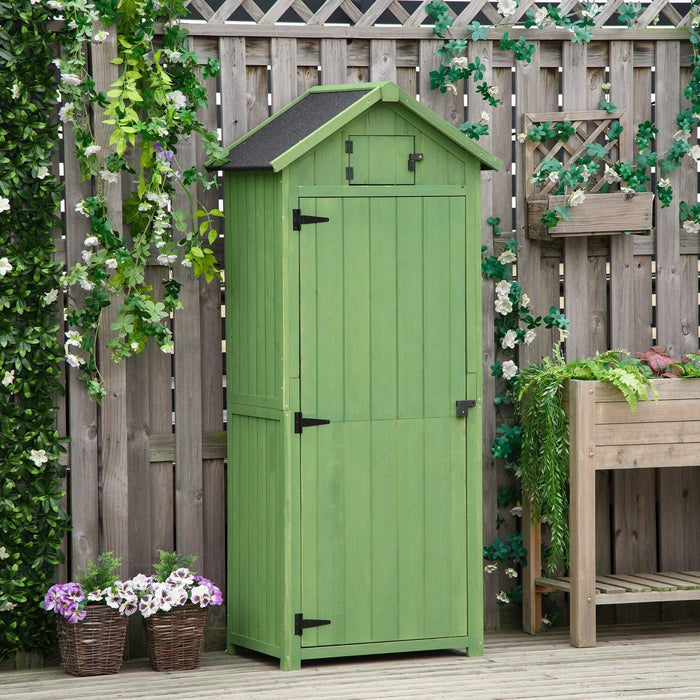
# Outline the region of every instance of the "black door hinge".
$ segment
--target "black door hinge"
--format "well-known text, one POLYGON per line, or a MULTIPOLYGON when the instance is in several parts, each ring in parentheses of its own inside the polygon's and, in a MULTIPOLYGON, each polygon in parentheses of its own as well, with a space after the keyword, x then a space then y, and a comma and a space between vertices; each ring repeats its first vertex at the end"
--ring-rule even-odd
POLYGON ((295 631, 295 636, 302 636, 304 629, 332 624, 330 620, 316 619, 304 619, 303 614, 299 613, 294 615, 295 631))
POLYGON ((416 167, 415 165, 417 161, 423 161, 423 153, 413 153, 409 154, 408 165, 408 171, 415 171, 416 167))
POLYGON ((476 406, 476 400, 456 400, 456 406, 457 412, 456 414, 458 418, 462 418, 467 417, 468 409, 476 406))
POLYGON ((353 167, 346 167, 346 179, 351 182, 354 178, 354 171, 353 167))
POLYGON ((308 418, 304 418, 301 412, 295 412, 294 417, 294 432, 300 434, 302 433, 304 427, 310 427, 329 424, 330 420, 326 419, 308 418))
POLYGON ((346 140, 345 145, 345 153, 347 154, 351 154, 354 152, 353 147, 353 141, 351 140, 346 140))
POLYGON ((310 215, 302 215, 300 209, 293 209, 293 230, 300 231, 302 225, 307 224, 328 222, 330 218, 310 215))

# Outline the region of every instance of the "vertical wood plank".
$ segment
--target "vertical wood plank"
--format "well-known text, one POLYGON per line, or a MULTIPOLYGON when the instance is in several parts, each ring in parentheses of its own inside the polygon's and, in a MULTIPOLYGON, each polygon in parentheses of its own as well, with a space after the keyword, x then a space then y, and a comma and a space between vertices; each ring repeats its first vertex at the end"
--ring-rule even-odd
MULTIPOLYGON (((180 296, 183 307, 174 315, 175 421, 175 482, 176 548, 179 553, 198 557, 197 566, 205 566, 204 556, 202 446, 202 416, 201 412, 202 370, 199 356, 200 348, 200 326, 199 281, 194 277, 190 268, 179 267, 178 275, 182 285, 180 296)), ((178 165, 183 170, 197 164, 195 141, 191 139, 180 145, 178 152, 178 165)), ((174 200, 174 208, 182 208, 187 212, 184 195, 180 194, 174 200)))
POLYGON ((271 43, 271 74, 272 96, 272 112, 275 113, 291 102, 296 96, 296 39, 272 38, 271 43))
MULTIPOLYGON (((246 48, 245 38, 229 37, 221 37, 219 41, 219 50, 221 65, 221 79, 222 83, 221 98, 221 104, 223 145, 228 146, 246 133, 251 127, 248 123, 248 105, 249 101, 247 87, 246 60, 245 52, 246 48)), ((210 95, 210 105, 214 105, 212 101, 213 95, 210 95)))
POLYGON ((595 534, 593 526, 595 519, 595 488, 594 451, 595 391, 591 382, 571 381, 569 385, 570 397, 569 427, 570 435, 570 508, 569 519, 570 541, 570 575, 571 581, 570 610, 571 620, 570 639, 573 647, 594 647, 596 638, 595 571, 595 534))
POLYGON ((430 87, 430 72, 438 69, 440 65, 440 60, 435 54, 435 50, 441 45, 441 41, 425 40, 419 44, 419 89, 420 101, 456 127, 464 121, 463 85, 457 85, 457 95, 450 92, 443 93, 430 87))
POLYGON ((372 40, 370 43, 370 64, 369 79, 374 82, 383 81, 388 81, 397 82, 396 49, 396 42, 389 40, 372 40))
MULTIPOLYGON (((100 515, 98 453, 97 404, 88 398, 84 385, 77 379, 77 369, 67 368, 67 399, 70 423, 67 431, 71 437, 68 479, 71 519, 69 577, 74 578, 78 573, 78 568, 84 568, 89 560, 96 560, 99 553, 99 519, 100 515)), ((75 212, 75 205, 91 193, 89 182, 81 182, 78 162, 74 159, 75 139, 71 127, 64 130, 65 172, 65 201, 66 263, 68 268, 82 261, 81 252, 83 248, 84 226, 83 217, 75 212)), ((67 309, 82 307, 86 293, 75 284, 68 292, 67 309)), ((61 342, 65 340, 62 333, 61 342)))
MULTIPOLYGON (((111 336, 110 328, 122 300, 121 295, 114 295, 110 306, 102 312, 102 332, 97 340, 106 394, 102 400, 100 412, 101 451, 101 551, 112 551, 123 559, 118 575, 126 576, 129 557, 129 536, 127 424, 126 407, 126 362, 114 363, 106 344, 111 336)), ((119 75, 118 67, 111 64, 110 60, 117 55, 117 36, 116 27, 110 27, 108 37, 103 43, 91 45, 93 74, 97 91, 107 91, 119 75)), ((117 231, 122 231, 122 200, 120 188, 113 186, 106 189, 105 196, 113 227, 117 231)), ((102 146, 101 157, 109 152, 108 143, 111 128, 102 123, 102 110, 98 108, 95 112, 94 134, 96 143, 102 146)))
POLYGON ((347 82, 348 69, 347 62, 347 44, 345 39, 321 39, 320 45, 321 63, 321 81, 323 85, 330 85, 343 84, 347 82))
MULTIPOLYGON (((587 240, 584 236, 564 240, 564 294, 565 312, 570 321, 570 335, 566 342, 566 357, 568 361, 586 356, 588 343, 587 332, 589 328, 589 292, 588 279, 587 240)), ((563 89, 562 104, 565 111, 584 110, 587 106, 586 91, 582 88, 586 83, 586 71, 587 49, 586 45, 577 45, 565 40, 562 44, 562 69, 563 89)))
MULTIPOLYGON (((223 385, 221 283, 217 278, 209 283, 201 277, 199 281, 200 305, 200 318, 201 408, 202 429, 204 433, 223 431, 223 385)), ((226 552, 225 519, 226 515, 225 464, 224 459, 214 460, 203 461, 203 526, 204 548, 200 572, 225 591, 226 579, 226 552)), ((207 129, 214 130, 218 127, 216 110, 211 108, 216 98, 216 81, 211 79, 204 84, 208 91, 210 109, 201 109, 200 119, 207 129)), ((206 191, 200 186, 197 193, 206 210, 218 207, 219 190, 215 188, 206 191)), ((217 626, 225 622, 225 611, 222 606, 214 606, 208 616, 208 625, 217 626)), ((197 150, 197 164, 200 171, 204 170, 205 155, 202 149, 197 150)), ((215 219, 215 223, 221 235, 221 219, 215 219)), ((219 260, 219 264, 222 269, 225 261, 219 260)))

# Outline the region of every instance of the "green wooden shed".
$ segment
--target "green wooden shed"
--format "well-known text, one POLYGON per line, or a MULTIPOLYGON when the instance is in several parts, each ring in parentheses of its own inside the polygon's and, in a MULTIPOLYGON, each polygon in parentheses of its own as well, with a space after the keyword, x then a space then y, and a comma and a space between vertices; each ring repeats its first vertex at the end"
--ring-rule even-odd
POLYGON ((466 648, 468 655, 480 655, 483 647, 481 441, 480 170, 500 168, 502 162, 390 82, 314 87, 233 145, 225 170, 228 465, 228 643, 279 657, 282 669, 298 669, 303 659, 446 648, 466 648))

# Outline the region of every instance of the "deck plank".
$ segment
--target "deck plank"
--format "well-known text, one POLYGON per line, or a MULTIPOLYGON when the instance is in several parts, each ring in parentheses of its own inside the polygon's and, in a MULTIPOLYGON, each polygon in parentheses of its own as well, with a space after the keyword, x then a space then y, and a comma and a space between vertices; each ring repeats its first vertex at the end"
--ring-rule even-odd
POLYGON ((306 662, 300 671, 281 672, 276 660, 255 653, 229 656, 220 651, 203 654, 201 668, 195 671, 166 673, 151 672, 145 660, 128 661, 118 675, 74 679, 58 667, 0 673, 0 697, 27 700, 66 697, 76 700, 146 697, 150 698, 184 698, 284 700, 372 700, 388 698, 539 700, 555 698, 562 700, 629 698, 700 699, 700 623, 670 624, 598 627, 598 647, 579 650, 568 645, 568 630, 561 628, 534 637, 517 632, 487 634, 483 658, 467 658, 462 650, 306 662))

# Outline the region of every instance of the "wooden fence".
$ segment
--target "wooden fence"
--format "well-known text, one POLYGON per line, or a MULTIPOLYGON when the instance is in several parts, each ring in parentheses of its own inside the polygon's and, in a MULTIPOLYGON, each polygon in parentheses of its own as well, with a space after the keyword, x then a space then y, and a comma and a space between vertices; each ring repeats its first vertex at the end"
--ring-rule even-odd
MULTIPOLYGON (((486 63, 485 81, 498 87, 503 106, 491 110, 470 86, 466 95, 431 91, 429 73, 439 65, 426 2, 376 1, 366 9, 349 0, 327 0, 314 9, 302 0, 280 0, 263 9, 252 0, 226 0, 216 9, 203 0, 191 0, 189 7, 200 19, 186 22, 196 54, 221 59, 221 78, 209 83, 211 109, 203 115, 211 127, 218 127, 227 146, 312 85, 392 80, 455 125, 489 112, 491 135, 479 141, 508 165, 499 173, 483 173, 483 244, 493 245, 487 216, 501 217, 504 239, 515 234, 521 246, 517 273, 537 315, 562 304, 572 326, 566 348, 569 359, 614 347, 644 350, 656 341, 677 353, 698 350, 698 238, 679 227, 678 200, 697 201, 698 177, 691 158, 671 178, 676 198, 669 208, 655 210, 655 229, 650 236, 623 235, 544 242, 527 238, 523 150, 514 135, 522 129, 524 113, 593 110, 604 96, 603 83, 611 83, 611 101, 631 114, 632 124, 653 119, 660 130, 656 146, 662 152, 671 144, 688 79, 691 49, 686 30, 692 18, 663 0, 649 1, 632 29, 621 28, 611 15, 622 1, 608 0, 590 44, 574 45, 569 32, 559 29, 525 30, 512 27, 534 3, 522 0, 516 15, 506 20, 485 0, 456 3, 454 37, 464 36, 464 25, 476 19, 491 26, 487 40, 469 43, 469 55, 486 63), (504 30, 534 42, 538 49, 528 64, 497 48, 504 30)), ((68 502, 73 524, 68 548, 70 573, 103 550, 114 550, 124 557, 124 575, 149 569, 160 548, 198 554, 200 571, 223 586, 225 579, 225 461, 221 291, 219 285, 186 278, 181 296, 185 307, 173 320, 176 352, 173 359, 154 348, 121 364, 103 363, 108 392, 100 407, 89 401, 69 371, 60 427, 70 437, 68 502)), ((604 476, 598 484, 599 521, 598 554, 600 571, 700 567, 700 526, 689 514, 700 512, 700 476, 692 468, 658 474, 604 476)), ((488 543, 518 526, 515 517, 497 504, 498 490, 509 483, 502 466, 490 458, 492 440, 502 419, 493 405, 496 387, 488 369, 498 355, 493 341, 493 285, 484 282, 484 540, 488 543), (498 513, 508 524, 496 530, 498 513)), ((65 159, 65 232, 59 248, 69 263, 78 261, 85 230, 73 205, 90 192, 68 155, 65 159)), ((486 626, 498 629, 501 612, 495 594, 508 583, 486 575, 486 626)), ((97 86, 110 83, 109 43, 92 47, 97 86)), ((536 360, 551 350, 552 334, 543 331, 518 362, 536 360)), ((180 161, 202 162, 203 155, 189 145, 179 152, 180 161)), ((156 283, 165 271, 154 265, 148 275, 156 283)), ((72 147, 70 132, 64 135, 67 154, 72 147)), ((574 7, 574 0, 564 0, 562 10, 574 7)), ((209 623, 224 624, 221 612, 209 623)))

